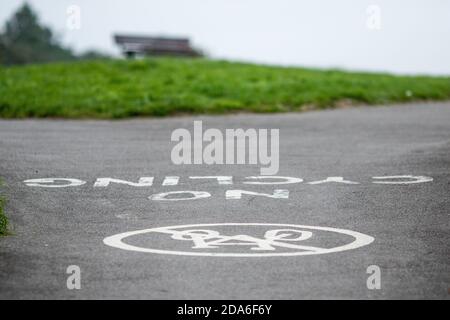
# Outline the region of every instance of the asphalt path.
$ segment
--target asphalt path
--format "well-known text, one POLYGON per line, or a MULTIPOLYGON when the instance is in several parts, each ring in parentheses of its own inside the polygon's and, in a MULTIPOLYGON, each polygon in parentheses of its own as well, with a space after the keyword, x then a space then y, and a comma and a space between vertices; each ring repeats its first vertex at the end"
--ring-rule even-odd
POLYGON ((0 239, 0 299, 102 299, 106 298, 169 299, 363 299, 423 298, 448 299, 450 284, 450 103, 368 107, 293 114, 180 117, 161 119, 137 119, 121 121, 0 120, 0 175, 5 183, 0 192, 8 199, 6 211, 11 223, 12 235, 0 239), (304 182, 282 185, 249 185, 246 177, 259 175, 259 165, 174 165, 171 161, 171 132, 178 128, 193 128, 193 120, 202 120, 205 128, 278 128, 280 132, 280 169, 277 175, 302 178, 304 182), (158 249, 164 252, 143 252, 114 247, 104 243, 103 239, 126 232, 153 228, 213 223, 217 226, 183 227, 218 231, 229 236, 240 234, 258 237, 269 229, 287 229, 273 224, 313 226, 311 243, 320 247, 332 248, 352 241, 352 236, 315 229, 321 227, 353 231, 372 238, 373 242, 346 250, 319 254, 289 255, 300 250, 277 246, 271 250, 256 250, 251 246, 220 246, 204 249, 193 248, 191 239, 175 239, 166 233, 147 233, 122 240, 136 247, 158 249), (55 177, 78 179, 87 182, 83 185, 60 188, 33 187, 26 184, 24 180, 55 177), (176 201, 159 201, 148 199, 152 195, 172 191, 207 191, 211 196, 203 199, 176 201), (412 184, 376 184, 372 177, 406 175, 431 177, 434 181, 412 184), (276 189, 288 189, 288 199, 246 195, 239 199, 226 199, 226 191, 238 189, 270 194, 276 189), (154 177, 153 186, 141 187, 112 183, 106 187, 93 187, 96 179, 105 177, 137 182, 140 177, 154 177), (68 290, 66 269, 71 265, 79 266, 81 271, 81 290, 68 290), (373 264, 380 269, 380 289, 368 289, 368 268, 373 264), (190 179, 191 176, 233 176, 233 184, 223 185, 212 179, 190 179), (183 252, 213 252, 244 253, 244 256, 183 255, 183 252), (328 177, 341 177, 359 184, 333 182, 310 184, 328 177), (180 176, 178 185, 161 185, 165 176, 180 176), (289 253, 278 256, 249 256, 255 253, 289 253), (220 225, 237 222, 244 225, 220 225), (176 251, 182 254, 165 254, 169 251, 176 251))

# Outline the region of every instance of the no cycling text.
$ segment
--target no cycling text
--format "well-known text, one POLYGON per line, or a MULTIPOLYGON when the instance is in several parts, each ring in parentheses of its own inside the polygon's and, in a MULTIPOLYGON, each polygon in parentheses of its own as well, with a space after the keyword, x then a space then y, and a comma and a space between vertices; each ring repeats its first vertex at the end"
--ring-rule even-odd
MULTIPOLYGON (((278 199, 289 199, 289 190, 285 189, 274 189, 272 193, 263 193, 255 191, 256 186, 301 184, 300 183, 312 186, 327 185, 331 184, 340 185, 360 185, 361 182, 337 176, 308 181, 304 181, 303 178, 282 176, 251 176, 239 179, 239 183, 246 185, 246 190, 240 189, 229 189, 225 191, 225 199, 230 200, 237 200, 241 199, 243 195, 256 196, 278 199)), ((138 188, 153 187, 159 184, 164 187, 183 185, 183 182, 188 182, 192 184, 199 180, 212 180, 219 185, 230 186, 235 184, 233 176, 190 176, 183 180, 178 176, 167 176, 158 182, 153 176, 140 177, 137 181, 119 179, 110 177, 101 178, 97 178, 93 184, 94 189, 106 188, 114 186, 131 187, 138 188)), ((387 176, 375 176, 371 177, 364 183, 380 185, 408 185, 424 183, 433 181, 432 177, 416 175, 391 175, 387 176)), ((28 187, 51 188, 69 188, 80 187, 86 185, 86 181, 74 178, 40 178, 25 180, 24 182, 28 187)), ((207 191, 187 190, 168 191, 160 193, 155 193, 149 196, 149 199, 155 201, 169 201, 192 200, 202 199, 211 197, 211 193, 207 191)))

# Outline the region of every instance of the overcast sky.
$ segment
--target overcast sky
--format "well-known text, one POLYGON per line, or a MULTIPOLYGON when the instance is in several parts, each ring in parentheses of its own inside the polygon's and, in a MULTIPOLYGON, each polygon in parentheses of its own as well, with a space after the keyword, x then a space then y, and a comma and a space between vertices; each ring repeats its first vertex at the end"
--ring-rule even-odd
MULTIPOLYGON (((402 73, 450 74, 450 0, 388 0, 384 1, 342 0, 174 0, 28 0, 38 13, 42 21, 56 30, 66 44, 77 50, 96 49, 115 54, 119 52, 111 38, 115 32, 125 33, 190 37, 195 45, 207 51, 211 57, 287 65, 313 66, 402 73), (66 27, 67 17, 66 10, 71 5, 78 5, 81 9, 81 30, 70 30, 66 27)), ((0 0, 0 22, 2 26, 6 20, 24 1, 18 0, 0 0)))

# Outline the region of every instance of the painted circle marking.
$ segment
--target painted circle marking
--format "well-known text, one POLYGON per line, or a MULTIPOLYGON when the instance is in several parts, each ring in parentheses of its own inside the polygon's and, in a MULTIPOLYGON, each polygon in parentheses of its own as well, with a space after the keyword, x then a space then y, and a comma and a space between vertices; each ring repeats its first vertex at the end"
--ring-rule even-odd
MULTIPOLYGON (((343 229, 327 227, 286 224, 252 223, 217 223, 215 224, 196 224, 161 227, 133 231, 122 233, 107 237, 103 240, 104 244, 112 247, 130 251, 149 253, 174 255, 193 256, 234 257, 264 257, 314 255, 346 251, 351 250, 365 246, 373 242, 375 238, 355 231, 343 229), (332 248, 302 247, 311 250, 309 251, 278 252, 256 253, 205 252, 167 250, 141 247, 128 244, 124 242, 124 239, 133 236, 151 233, 169 233, 173 234, 172 239, 180 239, 180 233, 177 229, 192 228, 218 227, 220 226, 249 226, 268 227, 297 228, 298 232, 302 232, 300 230, 312 230, 336 233, 353 237, 353 241, 344 245, 332 248)), ((206 230, 201 230, 196 229, 197 235, 200 230, 204 237, 206 230)), ((284 246, 290 247, 289 243, 284 246)), ((307 234, 312 232, 306 231, 307 234)), ((302 237, 305 239, 310 237, 302 237)))

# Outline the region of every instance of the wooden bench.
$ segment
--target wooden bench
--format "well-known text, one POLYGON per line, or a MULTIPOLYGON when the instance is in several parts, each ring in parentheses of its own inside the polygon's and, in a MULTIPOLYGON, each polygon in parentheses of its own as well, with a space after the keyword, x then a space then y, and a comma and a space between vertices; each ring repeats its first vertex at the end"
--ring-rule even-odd
POLYGON ((191 47, 190 40, 186 38, 173 38, 153 37, 137 36, 115 35, 114 38, 115 42, 120 46, 124 55, 129 58, 132 58, 136 56, 146 56, 144 55, 162 56, 166 55, 173 56, 188 56, 190 57, 201 56, 201 53, 191 47))

